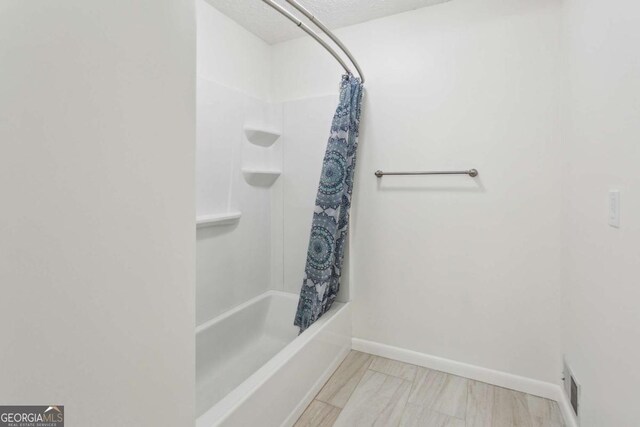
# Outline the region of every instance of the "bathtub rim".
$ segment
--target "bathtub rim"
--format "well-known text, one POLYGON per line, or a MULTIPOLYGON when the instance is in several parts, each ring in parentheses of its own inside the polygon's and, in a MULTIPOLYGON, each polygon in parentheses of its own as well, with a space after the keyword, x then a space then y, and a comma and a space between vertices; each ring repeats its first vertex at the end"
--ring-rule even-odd
MULTIPOLYGON (((196 419, 196 427, 215 427, 222 423, 237 409, 261 386, 276 372, 283 368, 289 360, 297 354, 312 340, 344 310, 349 306, 351 302, 339 302, 335 301, 331 309, 306 330, 303 334, 296 337, 257 370, 224 397, 196 419)), ((236 313, 263 299, 273 296, 279 296, 294 300, 298 298, 297 294, 273 290, 269 290, 257 296, 211 320, 204 323, 196 328, 196 336, 236 313)))
POLYGON ((204 332, 208 329, 230 317, 261 300, 266 299, 271 296, 283 296, 289 299, 294 299, 298 297, 294 294, 280 291, 268 290, 236 306, 213 318, 199 325, 195 329, 196 336, 204 332))

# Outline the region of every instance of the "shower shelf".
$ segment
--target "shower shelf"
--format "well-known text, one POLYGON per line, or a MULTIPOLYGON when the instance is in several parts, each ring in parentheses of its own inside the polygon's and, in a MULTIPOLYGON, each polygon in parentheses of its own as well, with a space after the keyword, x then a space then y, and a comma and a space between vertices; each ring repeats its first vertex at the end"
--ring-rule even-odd
POLYGON ((276 170, 266 170, 244 169, 243 167, 242 172, 245 177, 245 179, 250 185, 261 186, 271 186, 277 179, 281 174, 281 172, 276 170))
POLYGON ((234 211, 236 212, 232 212, 221 214, 201 216, 196 218, 196 227, 201 228, 233 224, 239 221, 241 217, 242 213, 238 211, 234 211))
POLYGON ((248 140, 252 143, 259 146, 268 147, 272 145, 281 135, 281 133, 277 131, 273 130, 269 130, 256 127, 249 126, 245 126, 244 129, 245 134, 248 140))

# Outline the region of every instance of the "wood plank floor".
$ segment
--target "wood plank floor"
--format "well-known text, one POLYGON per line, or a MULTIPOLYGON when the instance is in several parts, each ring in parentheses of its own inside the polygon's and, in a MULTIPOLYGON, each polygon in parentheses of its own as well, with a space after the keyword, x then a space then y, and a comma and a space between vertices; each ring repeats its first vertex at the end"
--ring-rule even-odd
POLYGON ((556 402, 527 394, 448 374, 352 350, 296 423, 294 427, 350 427, 369 426, 392 427, 396 426, 409 427, 564 427, 562 416, 556 402))

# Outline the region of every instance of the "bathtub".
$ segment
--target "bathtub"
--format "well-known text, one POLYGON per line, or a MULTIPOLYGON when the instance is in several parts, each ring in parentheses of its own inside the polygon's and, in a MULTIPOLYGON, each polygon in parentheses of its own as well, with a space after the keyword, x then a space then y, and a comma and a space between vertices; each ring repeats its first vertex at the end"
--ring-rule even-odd
POLYGON ((196 328, 196 393, 197 427, 227 426, 232 427, 256 426, 267 427, 292 426, 325 382, 351 349, 351 308, 349 303, 335 303, 331 310, 298 337, 298 329, 292 325, 298 299, 298 295, 275 291, 269 291, 196 328))

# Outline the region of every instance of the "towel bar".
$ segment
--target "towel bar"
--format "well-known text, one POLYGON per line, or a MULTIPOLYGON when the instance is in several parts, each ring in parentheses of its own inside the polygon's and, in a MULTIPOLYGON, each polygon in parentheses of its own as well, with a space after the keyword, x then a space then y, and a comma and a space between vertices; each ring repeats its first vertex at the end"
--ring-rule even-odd
POLYGON ((379 178, 385 175, 467 175, 471 177, 475 177, 478 176, 478 171, 475 169, 469 169, 471 170, 459 171, 432 171, 410 172, 384 172, 378 169, 375 173, 375 176, 379 178))

